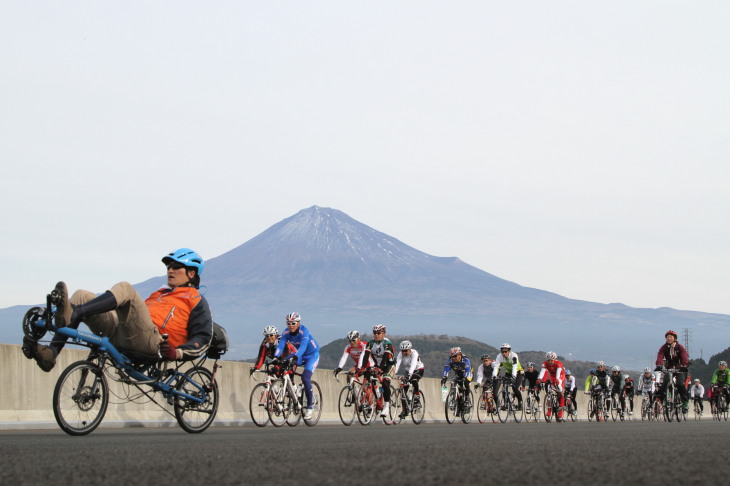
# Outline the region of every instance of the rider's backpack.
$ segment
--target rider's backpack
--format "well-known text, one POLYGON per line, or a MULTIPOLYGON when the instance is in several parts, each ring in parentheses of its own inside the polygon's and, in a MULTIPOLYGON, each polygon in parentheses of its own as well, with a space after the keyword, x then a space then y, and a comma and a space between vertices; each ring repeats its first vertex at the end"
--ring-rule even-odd
POLYGON ((214 322, 213 325, 213 335, 207 354, 208 358, 214 359, 218 359, 227 352, 229 346, 229 342, 226 330, 221 326, 214 322))

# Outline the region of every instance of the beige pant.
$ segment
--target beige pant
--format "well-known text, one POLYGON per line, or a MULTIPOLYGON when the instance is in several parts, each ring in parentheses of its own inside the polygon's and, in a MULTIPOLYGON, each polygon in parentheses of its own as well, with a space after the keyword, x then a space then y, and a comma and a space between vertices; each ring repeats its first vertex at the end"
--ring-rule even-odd
MULTIPOLYGON (((122 282, 113 286, 110 290, 117 302, 117 309, 112 311, 87 317, 83 320, 93 332, 109 338, 112 344, 121 350, 131 351, 150 356, 156 356, 161 338, 157 327, 152 321, 147 307, 144 300, 128 282, 122 282)), ((85 290, 78 290, 71 296, 70 303, 74 306, 83 304, 97 297, 95 293, 85 290)))

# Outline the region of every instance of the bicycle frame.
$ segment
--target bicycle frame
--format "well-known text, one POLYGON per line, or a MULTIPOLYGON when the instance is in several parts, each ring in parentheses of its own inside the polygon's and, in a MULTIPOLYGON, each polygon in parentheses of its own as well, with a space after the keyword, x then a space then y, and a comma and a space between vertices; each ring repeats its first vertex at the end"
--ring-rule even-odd
POLYGON ((69 365, 61 374, 54 389, 53 404, 54 414, 61 429, 71 435, 84 435, 93 431, 101 422, 106 412, 109 399, 109 387, 106 376, 115 381, 135 387, 150 400, 168 413, 173 415, 143 389, 142 385, 148 386, 155 392, 160 392, 174 410, 174 416, 181 427, 189 433, 198 433, 207 429, 215 418, 218 406, 218 389, 214 378, 219 367, 215 359, 212 373, 201 365, 209 358, 203 356, 187 367, 183 361, 177 361, 173 368, 168 368, 168 363, 156 358, 131 358, 119 351, 107 338, 68 327, 56 327, 53 321, 56 309, 52 304, 52 295, 48 294, 46 308, 31 308, 23 319, 23 330, 25 335, 37 341, 48 331, 65 337, 70 343, 89 348, 90 352, 86 359, 69 365), (118 377, 108 372, 112 367, 116 370, 118 377))
MULTIPOLYGON (((67 327, 57 328, 53 324, 47 325, 46 320, 38 320, 37 325, 55 333, 67 337, 70 343, 90 348, 91 352, 87 360, 98 359, 100 368, 104 369, 107 360, 111 360, 113 366, 129 379, 127 383, 134 386, 143 385, 148 385, 156 391, 160 392, 169 400, 175 397, 180 397, 199 404, 206 403, 208 390, 203 386, 186 378, 184 373, 179 370, 184 362, 177 362, 175 369, 160 368, 153 364, 143 365, 142 370, 149 370, 150 375, 136 369, 134 360, 126 356, 115 347, 107 337, 98 336, 91 333, 67 327), (182 381, 186 381, 202 393, 202 396, 195 396, 175 389, 182 381)), ((195 366, 201 366, 208 358, 204 356, 195 361, 195 366)), ((215 384, 215 376, 219 365, 214 362, 213 380, 211 384, 215 384)))

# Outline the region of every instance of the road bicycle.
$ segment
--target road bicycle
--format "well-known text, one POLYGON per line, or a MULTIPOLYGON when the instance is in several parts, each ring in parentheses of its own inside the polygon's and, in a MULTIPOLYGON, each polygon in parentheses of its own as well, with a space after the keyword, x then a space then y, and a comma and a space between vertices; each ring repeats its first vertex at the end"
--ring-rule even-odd
POLYGON ((512 387, 513 379, 511 375, 506 375, 501 378, 496 379, 496 383, 501 383, 498 393, 499 401, 498 399, 497 414, 501 423, 505 423, 511 414, 514 421, 518 423, 521 422, 524 415, 524 409, 520 405, 519 401, 516 396, 512 387))
POLYGON ((608 412, 606 409, 606 403, 605 394, 603 388, 597 385, 591 385, 590 398, 587 405, 588 420, 592 422, 594 418, 598 422, 605 422, 607 418, 608 412))
POLYGON ((46 298, 46 307, 33 307, 25 314, 22 325, 25 336, 37 342, 49 332, 68 338, 68 343, 89 348, 90 352, 86 359, 70 364, 60 375, 53 391, 53 409, 56 422, 65 433, 77 436, 89 434, 99 426, 107 410, 111 391, 117 398, 127 402, 152 402, 174 417, 182 429, 190 433, 204 432, 214 421, 219 405, 219 389, 215 377, 220 366, 216 362, 225 351, 217 344, 207 354, 195 360, 168 362, 156 357, 135 356, 130 352, 121 352, 107 338, 68 327, 59 327, 55 324, 57 306, 62 298, 55 290, 46 298), (109 380, 119 383, 124 393, 116 393, 109 388, 109 380), (203 366, 209 358, 213 361, 212 372, 203 366), (160 393, 165 403, 161 403, 155 397, 155 393, 160 393), (165 404, 173 407, 172 413, 165 404))
POLYGON ((570 419, 573 422, 577 421, 578 417, 577 416, 577 409, 576 404, 570 391, 566 390, 565 395, 565 411, 567 415, 570 419))
POLYGON ((696 420, 700 420, 702 419, 703 411, 701 405, 701 398, 697 398, 693 399, 693 411, 694 419, 696 420))
POLYGON ((294 370, 296 366, 292 360, 273 362, 268 365, 270 372, 281 373, 281 378, 276 380, 272 383, 271 390, 273 403, 267 408, 269 419, 274 426, 279 427, 285 425, 296 426, 303 417, 305 425, 312 426, 317 424, 320 418, 323 405, 321 389, 317 381, 311 381, 312 389, 312 415, 308 418, 304 415, 304 411, 307 407, 306 398, 302 384, 294 385, 292 376, 302 376, 294 370), (278 367, 280 371, 273 371, 273 367, 278 367))
POLYGON ((368 425, 373 424, 379 411, 382 411, 385 403, 383 389, 384 386, 390 386, 390 404, 388 416, 383 417, 383 422, 389 425, 392 424, 397 416, 397 403, 394 408, 393 399, 395 395, 395 391, 392 385, 387 385, 383 384, 380 377, 383 372, 376 368, 372 368, 365 373, 366 379, 360 388, 357 399, 357 413, 358 421, 363 425, 368 425))
MULTIPOLYGON (((256 370, 256 372, 262 372, 266 374, 265 381, 254 386, 251 392, 249 400, 249 410, 251 418, 256 426, 263 427, 269 423, 269 410, 275 402, 275 393, 272 392, 272 381, 280 387, 280 382, 275 380, 281 377, 276 374, 269 372, 268 367, 266 371, 256 370)), ((251 375, 255 381, 255 373, 251 375)))
POLYGON ((712 393, 713 397, 711 401, 713 413, 713 418, 719 421, 723 420, 728 421, 728 405, 726 397, 727 387, 713 386, 712 393))
POLYGON ((492 422, 496 423, 498 421, 497 408, 494 398, 492 387, 490 383, 488 383, 482 386, 482 390, 477 403, 477 416, 479 423, 486 423, 488 418, 491 418, 492 422))
POLYGON ((618 394, 612 394, 611 401, 611 417, 614 422, 618 420, 623 421, 625 420, 625 409, 623 409, 621 403, 621 399, 618 394))
POLYGON ((561 412, 562 410, 559 404, 560 391, 557 385, 549 380, 545 384, 544 411, 544 415, 545 421, 550 423, 554 416, 557 422, 563 422, 564 420, 561 412))
POLYGON ((647 392, 642 394, 641 413, 641 417, 642 421, 647 420, 645 421, 650 421, 654 420, 653 413, 654 412, 653 407, 652 395, 647 392))
MULTIPOLYGON (((347 384, 340 390, 338 401, 338 410, 341 422, 347 426, 351 425, 354 421, 357 415, 357 398, 362 384, 359 378, 354 371, 347 371, 347 384)), ((338 383, 340 377, 336 376, 338 383)))
POLYGON ((686 421, 686 416, 684 413, 682 399, 677 389, 676 385, 677 373, 681 370, 675 369, 665 369, 664 373, 669 375, 669 379, 664 394, 664 399, 662 405, 665 419, 669 422, 671 422, 676 418, 677 422, 686 421))
POLYGON ((531 387, 527 391, 527 396, 524 401, 525 405, 524 416, 525 420, 528 422, 534 421, 536 424, 540 419, 540 404, 537 390, 531 387))
POLYGON ((399 386, 395 391, 391 403, 391 411, 395 407, 394 411, 395 415, 393 422, 395 424, 399 423, 409 415, 414 423, 418 424, 422 423, 425 413, 425 398, 421 390, 414 392, 415 385, 408 380, 406 376, 401 376, 399 386), (403 410, 398 414, 397 410, 403 410))
POLYGON ((471 390, 467 393, 463 378, 457 377, 451 380, 450 388, 448 392, 444 406, 446 421, 450 424, 454 423, 457 417, 461 418, 462 422, 466 424, 470 422, 472 417, 473 403, 473 395, 471 390))

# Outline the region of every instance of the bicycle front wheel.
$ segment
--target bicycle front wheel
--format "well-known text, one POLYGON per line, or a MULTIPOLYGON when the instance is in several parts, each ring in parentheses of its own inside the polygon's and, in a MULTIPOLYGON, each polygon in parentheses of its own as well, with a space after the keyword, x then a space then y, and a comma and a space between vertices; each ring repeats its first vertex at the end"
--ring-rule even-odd
POLYGON ((338 406, 339 415, 342 423, 347 426, 351 425, 354 421, 356 416, 356 402, 358 389, 356 384, 353 383, 352 387, 348 386, 343 387, 339 395, 338 406))
POLYGON ((383 417, 383 422, 388 425, 395 425, 401 421, 400 412, 401 414, 402 404, 400 390, 400 386, 397 390, 393 385, 390 385, 390 398, 388 410, 388 414, 383 417))
POLYGON ((463 423, 467 424, 471 421, 473 413, 473 394, 470 389, 469 393, 465 394, 462 400, 462 404, 463 408, 461 414, 461 419, 463 423))
POLYGON ((511 394, 511 411, 513 418, 516 423, 520 423, 524 417, 524 404, 520 404, 519 400, 518 400, 516 395, 511 394))
MULTIPOLYGON (((501 423, 505 423, 508 419, 510 411, 509 409, 511 402, 511 397, 509 392, 503 391, 500 395, 501 400, 499 404, 496 408, 497 415, 501 423)), ((504 384, 501 386, 510 386, 504 384)))
POLYGON ((489 417, 490 413, 490 405, 487 393, 482 392, 480 395, 477 405, 477 414, 478 422, 482 424, 486 422, 489 417))
POLYGON ((213 380, 212 373, 205 368, 195 366, 186 372, 178 383, 175 389, 183 395, 175 394, 174 405, 175 416, 182 429, 190 433, 199 433, 205 431, 213 422, 217 413, 219 402, 218 386, 213 380))
POLYGON ((269 421, 267 406, 269 401, 269 395, 266 383, 259 383, 252 390, 249 401, 249 409, 251 418, 255 425, 259 427, 265 427, 269 421))
POLYGON ((271 393, 267 410, 270 422, 276 427, 281 427, 286 423, 291 410, 291 398, 283 380, 279 379, 271 382, 271 393))
POLYGON ((447 423, 451 424, 455 423, 457 408, 456 390, 452 387, 447 396, 446 402, 444 404, 445 415, 447 423))
POLYGON ((620 410, 620 406, 617 401, 612 400, 611 403, 611 416, 613 421, 615 422, 619 418, 620 410))
POLYGON ((556 411, 555 402, 553 395, 551 393, 545 394, 543 413, 545 420, 548 424, 552 419, 556 411))
POLYGON ((358 421, 363 425, 370 425, 374 420, 376 412, 376 400, 371 385, 367 384, 367 385, 362 386, 358 394, 357 403, 357 413, 358 421))
POLYGON ((589 422, 593 421, 595 414, 594 401, 592 396, 588 401, 587 404, 587 417, 589 422))
POLYGON ((414 393, 412 402, 411 403, 411 418, 415 424, 419 424, 423 421, 425 413, 425 399, 423 394, 420 390, 416 393, 414 393))
MULTIPOLYGON (((321 389, 318 383, 312 380, 312 405, 311 403, 312 414, 310 418, 303 417, 304 422, 306 425, 311 427, 316 425, 319 421, 321 414, 323 405, 321 389)), ((306 402, 306 394, 304 399, 306 402)), ((309 405, 307 404, 305 407, 309 405)))
POLYGON ((56 384, 53 396, 53 405, 54 415, 58 424, 63 431, 71 435, 77 436, 89 434, 100 424, 106 412, 109 398, 108 393, 108 385, 102 369, 95 364, 88 361, 80 361, 72 364, 63 371, 56 384))

